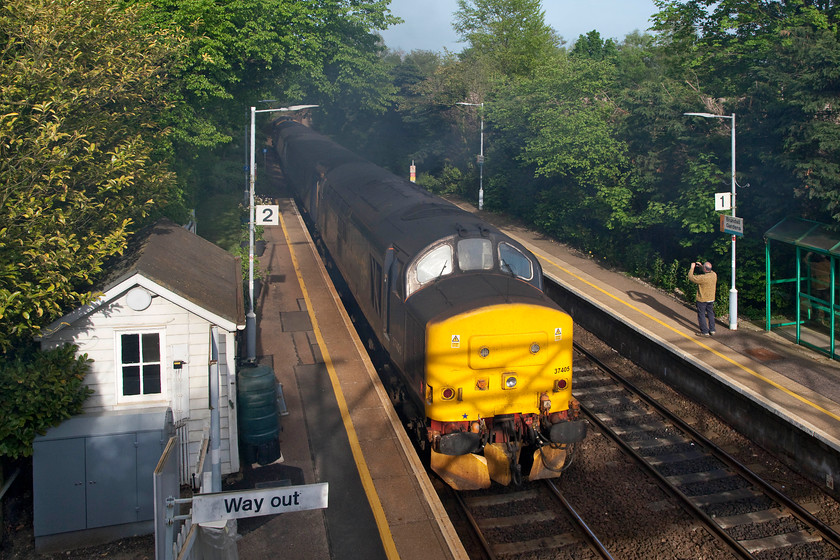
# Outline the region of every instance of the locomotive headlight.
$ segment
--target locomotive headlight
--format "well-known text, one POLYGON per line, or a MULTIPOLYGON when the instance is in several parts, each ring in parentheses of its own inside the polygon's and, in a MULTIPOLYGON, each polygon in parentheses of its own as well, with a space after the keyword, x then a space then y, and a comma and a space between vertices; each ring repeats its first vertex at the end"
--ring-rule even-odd
POLYGON ((517 379, 516 375, 504 374, 503 377, 503 389, 512 389, 516 388, 517 384, 517 379))
POLYGON ((454 389, 450 387, 447 387, 442 390, 441 398, 446 401, 451 400, 454 398, 456 393, 454 389))
POLYGON ((537 354, 540 350, 540 345, 535 342, 530 345, 530 350, 531 354, 537 354))
POLYGON ((554 381, 554 387, 553 391, 555 392, 559 392, 567 387, 567 381, 564 379, 559 379, 554 381))
POLYGON ((488 357, 490 352, 488 347, 484 346, 479 349, 479 354, 482 358, 486 358, 488 357))

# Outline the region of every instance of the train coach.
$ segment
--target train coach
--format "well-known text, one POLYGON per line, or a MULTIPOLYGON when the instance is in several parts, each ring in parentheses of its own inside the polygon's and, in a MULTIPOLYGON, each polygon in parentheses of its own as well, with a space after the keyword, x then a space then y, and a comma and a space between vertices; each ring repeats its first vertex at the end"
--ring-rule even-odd
POLYGON ((452 487, 465 490, 490 487, 491 481, 504 484, 559 476, 570 457, 571 447, 584 438, 587 429, 572 395, 572 319, 544 295, 541 264, 526 248, 480 218, 367 161, 299 123, 279 120, 274 126, 273 140, 286 178, 373 332, 402 378, 403 410, 413 410, 407 424, 419 441, 429 446, 431 467, 452 487))

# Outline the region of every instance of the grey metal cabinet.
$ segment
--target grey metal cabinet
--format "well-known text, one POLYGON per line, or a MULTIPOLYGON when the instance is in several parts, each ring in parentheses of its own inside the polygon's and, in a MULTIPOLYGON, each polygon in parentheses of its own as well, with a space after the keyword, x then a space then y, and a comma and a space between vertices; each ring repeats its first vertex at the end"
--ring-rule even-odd
POLYGON ((171 431, 171 411, 158 409, 152 412, 122 414, 110 413, 76 416, 36 438, 33 447, 34 533, 36 537, 150 520, 154 518, 153 495, 153 471, 171 431))
POLYGON ((85 529, 87 525, 86 518, 86 479, 84 439, 72 439, 51 441, 45 444, 36 440, 34 444, 33 465, 33 478, 35 509, 35 535, 50 534, 85 529))

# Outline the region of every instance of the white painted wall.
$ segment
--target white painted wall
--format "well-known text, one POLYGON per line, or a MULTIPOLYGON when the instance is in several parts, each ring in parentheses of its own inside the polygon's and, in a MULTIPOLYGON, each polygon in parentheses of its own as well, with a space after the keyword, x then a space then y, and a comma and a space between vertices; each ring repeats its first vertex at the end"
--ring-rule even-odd
MULTIPOLYGON (((124 293, 72 324, 42 339, 42 347, 46 349, 69 343, 77 344, 79 354, 86 354, 93 360, 91 371, 84 383, 95 392, 84 404, 84 412, 135 410, 151 407, 168 406, 172 408, 175 421, 188 417, 190 467, 194 469, 202 440, 208 432, 210 422, 209 383, 210 322, 158 295, 153 298, 150 306, 142 311, 132 310, 126 303, 124 293), (162 398, 139 403, 118 403, 116 341, 121 331, 136 332, 143 329, 160 329, 162 333, 162 362, 165 366, 162 398), (180 371, 173 368, 174 360, 187 360, 180 371)), ((236 412, 230 409, 228 402, 236 402, 235 369, 235 333, 219 329, 222 336, 219 373, 220 377, 221 457, 222 473, 227 474, 239 471, 236 412)))

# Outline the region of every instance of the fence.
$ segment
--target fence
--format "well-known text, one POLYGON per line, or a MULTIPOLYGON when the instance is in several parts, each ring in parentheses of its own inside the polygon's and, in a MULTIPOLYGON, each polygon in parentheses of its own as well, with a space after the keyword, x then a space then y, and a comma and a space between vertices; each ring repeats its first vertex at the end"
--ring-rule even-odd
POLYGON ((155 556, 157 560, 184 560, 192 557, 192 547, 195 541, 197 527, 191 523, 191 514, 180 514, 180 506, 190 503, 192 499, 179 499, 181 483, 184 468, 181 460, 182 448, 177 435, 170 438, 154 472, 155 543, 155 556))

